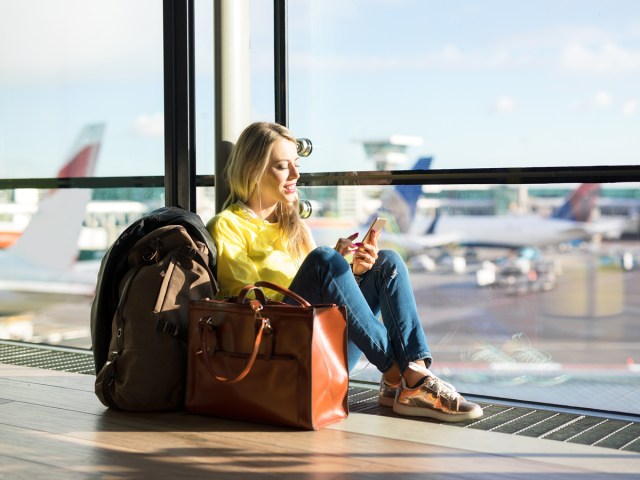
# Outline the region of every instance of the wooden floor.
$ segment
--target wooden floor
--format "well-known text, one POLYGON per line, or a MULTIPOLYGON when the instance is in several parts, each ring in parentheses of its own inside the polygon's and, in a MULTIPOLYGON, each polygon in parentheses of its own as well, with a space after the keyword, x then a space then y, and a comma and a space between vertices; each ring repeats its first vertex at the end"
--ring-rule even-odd
POLYGON ((317 432, 306 432, 185 414, 130 414, 106 410, 93 394, 93 376, 0 364, 0 479, 139 478, 283 479, 404 479, 553 479, 640 478, 640 454, 572 444, 373 415, 353 413, 344 422, 317 432))

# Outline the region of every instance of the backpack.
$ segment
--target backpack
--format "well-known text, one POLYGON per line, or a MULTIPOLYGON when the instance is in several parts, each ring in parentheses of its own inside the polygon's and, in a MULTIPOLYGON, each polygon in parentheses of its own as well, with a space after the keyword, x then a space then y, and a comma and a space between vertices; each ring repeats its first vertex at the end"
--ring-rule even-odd
POLYGON ((188 310, 190 301, 214 297, 217 291, 214 273, 215 265, 215 245, 197 214, 174 207, 164 207, 148 214, 127 228, 113 244, 102 261, 91 316, 91 330, 96 373, 95 392, 103 404, 112 408, 133 411, 177 410, 183 408, 186 373, 186 345, 188 330, 188 310))

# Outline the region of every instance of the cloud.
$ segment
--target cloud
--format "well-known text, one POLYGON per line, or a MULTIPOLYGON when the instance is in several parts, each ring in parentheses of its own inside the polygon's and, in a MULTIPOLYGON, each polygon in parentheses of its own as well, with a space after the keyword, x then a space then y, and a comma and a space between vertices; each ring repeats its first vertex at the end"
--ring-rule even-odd
POLYGON ((370 52, 355 54, 337 52, 318 56, 313 50, 292 52, 291 63, 293 68, 323 72, 378 72, 398 70, 421 71, 434 69, 448 71, 553 70, 559 70, 582 73, 627 73, 640 71, 640 49, 635 48, 634 28, 616 31, 596 26, 563 25, 555 27, 543 28, 513 35, 505 35, 489 43, 465 44, 464 36, 460 38, 460 43, 446 43, 436 47, 424 44, 418 39, 399 54, 377 54, 373 48, 370 52))
POLYGON ((364 73, 405 70, 419 71, 432 69, 453 70, 474 70, 486 68, 499 68, 510 62, 512 58, 506 58, 505 52, 501 50, 487 54, 483 52, 465 52, 455 45, 446 43, 441 49, 430 52, 401 56, 396 55, 360 54, 347 55, 339 54, 333 55, 317 56, 309 52, 299 52, 291 54, 291 62, 292 68, 301 70, 325 72, 364 73))
POLYGON ((516 107, 516 102, 514 98, 510 96, 506 95, 501 95, 496 101, 495 107, 495 111, 502 114, 509 114, 515 111, 516 107))
POLYGON ((631 115, 635 114, 638 109, 638 102, 636 99, 632 99, 627 101, 623 104, 623 114, 627 116, 631 116, 631 115))
POLYGON ((640 51, 636 51, 623 48, 613 43, 603 43, 603 44, 590 46, 583 44, 571 44, 565 47, 561 54, 561 64, 562 68, 572 71, 601 73, 618 72, 632 72, 640 70, 640 51))
POLYGON ((612 105, 612 96, 610 93, 603 91, 598 91, 592 98, 591 105, 597 108, 606 108, 612 105))
POLYGON ((69 83, 91 79, 107 80, 128 78, 133 75, 162 73, 162 4, 152 0, 111 0, 107 2, 80 0, 61 0, 52 2, 37 0, 20 0, 3 9, 0 18, 0 79, 4 82, 35 83, 50 83, 54 81, 69 83))
POLYGON ((155 114, 142 114, 137 117, 133 123, 132 130, 138 135, 144 137, 162 137, 164 134, 164 117, 163 113, 157 113, 155 114))
POLYGON ((608 108, 612 106, 614 102, 613 99, 613 95, 609 92, 602 90, 596 92, 590 97, 585 97, 581 100, 576 102, 570 107, 573 112, 582 112, 608 108))

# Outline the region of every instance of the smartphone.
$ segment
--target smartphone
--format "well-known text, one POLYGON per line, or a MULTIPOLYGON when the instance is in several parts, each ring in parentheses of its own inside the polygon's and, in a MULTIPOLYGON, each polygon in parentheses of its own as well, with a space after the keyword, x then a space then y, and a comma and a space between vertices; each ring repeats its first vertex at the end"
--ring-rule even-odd
POLYGON ((364 243, 369 243, 369 237, 373 229, 377 232, 381 232, 384 227, 387 221, 386 219, 381 217, 377 217, 372 223, 369 228, 362 241, 364 243))

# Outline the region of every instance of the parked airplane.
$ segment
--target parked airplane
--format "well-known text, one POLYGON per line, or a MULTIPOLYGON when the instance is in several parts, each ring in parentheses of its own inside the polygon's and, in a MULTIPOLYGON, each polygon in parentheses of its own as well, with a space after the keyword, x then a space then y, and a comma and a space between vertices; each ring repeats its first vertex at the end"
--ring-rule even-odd
MULTIPOLYGON (((83 272, 77 268, 78 241, 87 205, 91 198, 91 189, 59 189, 47 192, 39 203, 38 209, 21 235, 12 246, 0 252, 0 316, 38 309, 49 304, 65 300, 74 295, 89 297, 93 295, 95 286, 95 272, 83 272)), ((59 177, 76 177, 93 176, 104 130, 104 125, 90 125, 83 128, 67 160, 58 174, 59 177)))
MULTIPOLYGON (((362 234, 367 229, 373 218, 380 216, 389 220, 379 242, 382 247, 395 249, 408 257, 421 256, 431 249, 450 246, 519 248, 526 247, 541 247, 591 239, 597 235, 607 238, 619 238, 627 226, 627 219, 623 217, 591 219, 592 213, 600 194, 600 184, 583 184, 570 194, 564 204, 548 217, 534 214, 484 215, 426 215, 417 207, 422 194, 422 185, 399 185, 385 189, 379 200, 379 204, 368 220, 361 224, 352 220, 320 217, 307 220, 317 244, 333 246, 337 239, 358 231, 362 234)), ((417 161, 411 170, 424 171, 430 169, 432 157, 423 157, 417 161)))
POLYGON ((469 216, 441 216, 433 226, 433 233, 443 232, 454 233, 459 236, 459 244, 469 246, 488 246, 517 248, 527 246, 540 247, 590 239, 598 235, 604 238, 619 238, 624 228, 624 223, 619 219, 611 220, 599 219, 595 221, 591 218, 596 202, 600 194, 600 184, 583 184, 572 192, 560 208, 548 217, 533 214, 525 215, 469 216))
POLYGON ((408 254, 418 254, 431 247, 449 245, 516 248, 528 246, 540 247, 582 240, 588 240, 597 235, 607 238, 619 238, 626 224, 620 219, 591 221, 591 215, 600 192, 600 184, 582 184, 572 193, 561 207, 548 217, 533 214, 521 215, 443 215, 437 214, 434 218, 419 214, 416 210, 417 197, 414 186, 398 186, 391 195, 393 202, 382 200, 381 216, 390 216, 397 219, 397 232, 385 232, 386 239, 403 247, 408 254))

